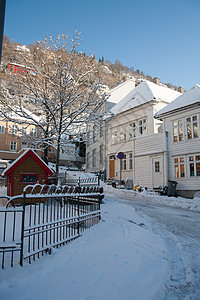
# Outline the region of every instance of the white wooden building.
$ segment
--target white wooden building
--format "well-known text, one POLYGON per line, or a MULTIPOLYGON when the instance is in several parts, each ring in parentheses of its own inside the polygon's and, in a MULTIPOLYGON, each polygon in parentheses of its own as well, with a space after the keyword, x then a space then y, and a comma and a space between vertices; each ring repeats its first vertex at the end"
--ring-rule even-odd
POLYGON ((177 194, 187 197, 193 197, 196 191, 200 190, 200 85, 195 85, 195 86, 183 94, 164 108, 157 112, 155 116, 157 120, 162 120, 164 123, 164 130, 168 136, 165 143, 166 143, 165 148, 167 152, 167 166, 166 174, 167 180, 177 181, 177 194))
MULTIPOLYGON (((108 142, 107 127, 104 122, 98 122, 95 124, 89 124, 87 130, 88 135, 87 139, 86 152, 86 172, 101 173, 102 175, 102 180, 107 177, 106 171, 107 161, 106 151, 108 142)), ((109 113, 112 108, 122 99, 127 95, 135 88, 135 80, 136 79, 132 78, 120 84, 114 88, 109 91, 108 92, 109 97, 107 101, 98 107, 98 113, 103 114, 109 113)))
POLYGON ((166 153, 163 129, 163 122, 158 119, 154 119, 154 114, 182 94, 165 86, 155 84, 146 80, 141 83, 136 87, 114 107, 110 111, 116 116, 109 122, 108 133, 107 156, 108 157, 107 162, 108 177, 120 180, 120 176, 124 181, 128 178, 133 178, 133 183, 155 188, 166 183, 165 171, 166 167, 166 153), (121 173, 120 170, 120 161, 118 158, 118 152, 123 152, 125 155, 121 165, 121 173))

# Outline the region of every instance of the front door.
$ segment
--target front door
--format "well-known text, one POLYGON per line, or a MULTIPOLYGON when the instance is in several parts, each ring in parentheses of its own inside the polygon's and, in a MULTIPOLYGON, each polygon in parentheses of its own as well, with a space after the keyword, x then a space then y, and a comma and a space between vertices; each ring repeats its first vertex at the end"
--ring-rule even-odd
POLYGON ((110 176, 108 177, 113 178, 114 178, 115 174, 115 160, 114 159, 110 159, 110 176))
POLYGON ((153 175, 153 188, 157 188, 163 185, 163 181, 162 166, 162 159, 161 157, 157 157, 152 159, 153 175))

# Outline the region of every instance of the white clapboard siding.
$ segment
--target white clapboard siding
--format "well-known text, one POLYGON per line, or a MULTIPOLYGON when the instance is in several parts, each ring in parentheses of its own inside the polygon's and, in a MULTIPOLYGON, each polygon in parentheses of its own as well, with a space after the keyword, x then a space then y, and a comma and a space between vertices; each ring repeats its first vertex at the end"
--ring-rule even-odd
POLYGON ((134 149, 134 184, 138 184, 152 188, 152 176, 153 172, 152 165, 152 158, 154 158, 158 156, 163 158, 164 148, 164 137, 165 137, 164 133, 160 133, 156 134, 153 134, 134 139, 135 146, 134 149))
POLYGON ((163 152, 164 150, 164 133, 156 133, 158 134, 153 134, 139 137, 135 138, 135 156, 140 156, 142 155, 154 153, 154 154, 158 152, 163 152))
POLYGON ((164 120, 165 125, 165 129, 169 132, 168 137, 168 151, 169 149, 168 156, 168 175, 170 180, 174 180, 178 183, 177 190, 200 190, 200 177, 189 177, 189 155, 195 155, 200 154, 200 108, 196 108, 194 109, 186 109, 170 116, 166 117, 165 122, 164 120), (199 137, 194 139, 187 140, 186 132, 187 134, 186 128, 186 124, 185 119, 194 115, 198 115, 199 129, 199 137), (183 119, 184 140, 180 142, 173 142, 172 122, 178 120, 183 119), (174 158, 183 156, 185 160, 185 177, 181 178, 175 178, 174 171, 174 158))

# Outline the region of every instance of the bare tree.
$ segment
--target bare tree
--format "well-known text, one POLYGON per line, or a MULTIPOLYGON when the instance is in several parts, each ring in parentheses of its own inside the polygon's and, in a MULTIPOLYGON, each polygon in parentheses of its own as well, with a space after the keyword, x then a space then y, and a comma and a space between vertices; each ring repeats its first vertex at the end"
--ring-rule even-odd
POLYGON ((95 80, 94 72, 96 72, 94 60, 81 55, 77 50, 80 43, 80 34, 76 32, 74 36, 70 41, 67 35, 59 35, 55 41, 51 36, 40 42, 30 47, 30 53, 21 52, 20 60, 21 68, 20 74, 9 73, 5 82, 1 84, 1 93, 0 102, 3 108, 2 110, 5 117, 11 118, 11 112, 18 116, 26 119, 27 124, 35 124, 40 130, 40 139, 35 142, 42 144, 45 152, 46 162, 47 160, 49 146, 56 148, 56 170, 58 173, 60 151, 63 141, 66 141, 66 137, 70 135, 77 139, 83 132, 86 122, 96 122, 100 121, 102 115, 94 113, 96 107, 106 100, 106 95, 100 94, 100 83, 95 80), (27 110, 28 106, 31 115, 27 110), (34 116, 39 114, 39 118, 34 116))

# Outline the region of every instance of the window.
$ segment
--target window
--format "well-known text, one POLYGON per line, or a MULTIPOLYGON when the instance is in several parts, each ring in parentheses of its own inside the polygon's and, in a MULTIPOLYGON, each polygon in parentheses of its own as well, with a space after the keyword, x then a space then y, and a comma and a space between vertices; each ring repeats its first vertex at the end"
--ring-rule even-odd
POLYGON ((93 149, 92 154, 92 166, 95 167, 96 165, 96 149, 93 149))
POLYGON ((178 158, 174 158, 174 173, 176 178, 185 177, 185 170, 184 157, 180 157, 178 158))
POLYGON ((118 135, 117 130, 115 130, 112 134, 112 144, 116 144, 117 143, 118 135))
POLYGON ((129 169, 133 169, 133 160, 132 153, 129 153, 129 169))
POLYGON ((96 126, 94 126, 93 129, 93 142, 96 142, 96 126))
POLYGON ((104 163, 103 162, 103 145, 100 145, 100 164, 104 163))
POLYGON ((102 137, 103 135, 103 125, 101 120, 100 122, 99 135, 99 137, 102 137))
POLYGON ((174 121, 172 124, 173 128, 172 133, 173 131, 173 142, 176 142, 183 141, 183 121, 181 120, 177 120, 179 121, 174 121))
POLYGON ((200 176, 200 155, 195 155, 197 156, 189 156, 189 167, 190 177, 193 177, 200 176))
POLYGON ((125 154, 123 159, 121 159, 121 165, 122 163, 121 168, 122 170, 126 170, 127 169, 126 160, 126 154, 125 154))
POLYGON ((31 129, 30 133, 31 137, 36 138, 37 136, 37 129, 35 128, 31 128, 31 129))
POLYGON ((16 151, 17 149, 17 142, 13 141, 11 141, 10 144, 10 150, 12 151, 16 151))
POLYGON ((23 126, 22 127, 22 134, 25 135, 27 134, 27 127, 23 126))
POLYGON ((159 173, 160 171, 160 163, 161 162, 157 161, 155 163, 155 173, 159 173))
POLYGON ((20 174, 20 182, 23 183, 27 183, 34 184, 38 182, 38 174, 20 174))
POLYGON ((197 116, 198 115, 186 118, 187 132, 187 138, 190 139, 198 138, 198 120, 197 116))
POLYGON ((121 142, 126 141, 126 132, 125 128, 121 128, 120 135, 120 140, 121 142))
POLYGON ((11 130, 12 135, 13 134, 17 134, 18 130, 18 129, 17 125, 12 125, 11 130))
POLYGON ((136 137, 136 123, 134 122, 132 123, 130 123, 128 127, 128 130, 129 134, 128 138, 131 139, 134 137, 136 137))
POLYGON ((90 132, 88 128, 87 135, 87 143, 89 146, 90 142, 90 132))
POLYGON ((139 135, 143 135, 146 134, 146 119, 141 119, 143 120, 139 120, 138 125, 139 131, 139 135))
POLYGON ((0 128, 0 134, 4 134, 5 132, 5 127, 1 125, 0 128))
POLYGON ((90 152, 88 152, 87 155, 87 161, 86 159, 87 168, 91 167, 90 166, 90 152))
POLYGON ((28 148, 28 143, 26 142, 22 142, 21 144, 21 148, 24 149, 24 148, 28 148))

